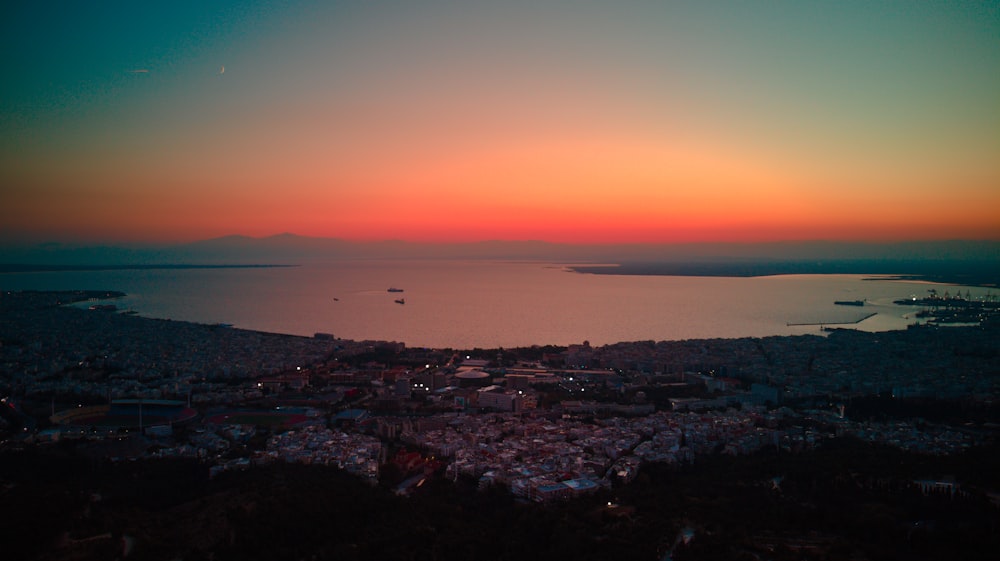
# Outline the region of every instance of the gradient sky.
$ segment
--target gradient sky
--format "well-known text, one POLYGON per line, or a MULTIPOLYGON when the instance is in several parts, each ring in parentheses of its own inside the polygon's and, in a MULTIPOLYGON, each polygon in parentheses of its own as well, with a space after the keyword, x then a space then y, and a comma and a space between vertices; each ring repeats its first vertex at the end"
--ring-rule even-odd
POLYGON ((702 2, 547 0, 146 1, 16 1, 0 9, 0 240, 28 242, 187 241, 231 234, 263 236, 284 232, 326 237, 444 241, 511 239, 609 243, 686 241, 1000 239, 1000 2, 976 0, 702 2))

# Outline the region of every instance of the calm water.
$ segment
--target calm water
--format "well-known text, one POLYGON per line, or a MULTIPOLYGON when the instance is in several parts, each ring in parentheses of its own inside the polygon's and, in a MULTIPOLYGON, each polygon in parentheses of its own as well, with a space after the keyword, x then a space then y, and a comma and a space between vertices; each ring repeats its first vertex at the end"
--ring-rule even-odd
MULTIPOLYGON (((851 322, 877 311, 877 315, 854 326, 872 331, 902 328, 914 321, 911 316, 917 309, 892 305, 892 299, 926 295, 929 284, 903 281, 866 281, 855 275, 801 275, 752 278, 580 275, 557 265, 482 261, 350 261, 288 268, 144 270, 0 274, 0 289, 103 289, 125 291, 129 296, 117 302, 119 308, 136 310, 142 316, 210 323, 229 323, 239 328, 304 335, 326 332, 341 338, 393 340, 416 346, 461 348, 581 343, 604 344, 622 341, 733 337, 820 333, 820 326, 791 326, 787 323, 851 322), (833 300, 869 300, 865 307, 835 306, 833 300), (390 286, 404 288, 404 293, 387 293, 390 286), (403 306, 393 301, 405 297, 403 306)), ((987 289, 961 288, 978 297, 987 289)), ((940 293, 955 287, 935 286, 940 293)))

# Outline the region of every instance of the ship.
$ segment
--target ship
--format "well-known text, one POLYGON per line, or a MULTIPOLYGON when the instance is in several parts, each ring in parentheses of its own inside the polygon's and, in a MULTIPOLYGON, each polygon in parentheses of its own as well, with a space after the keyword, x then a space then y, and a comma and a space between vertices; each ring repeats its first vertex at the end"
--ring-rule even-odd
POLYGON ((851 301, 834 301, 834 305, 851 306, 865 306, 865 300, 853 300, 851 301))
POLYGON ((390 287, 387 291, 391 293, 400 293, 404 291, 403 289, 398 288, 394 287, 390 287))
POLYGON ((405 304, 405 299, 399 298, 401 299, 398 299, 394 300, 395 303, 400 304, 405 304))

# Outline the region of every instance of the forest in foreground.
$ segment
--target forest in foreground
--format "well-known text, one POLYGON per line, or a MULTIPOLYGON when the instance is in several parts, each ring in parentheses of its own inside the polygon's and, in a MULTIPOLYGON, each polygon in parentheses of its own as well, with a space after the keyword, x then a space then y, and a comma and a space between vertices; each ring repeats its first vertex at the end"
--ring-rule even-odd
POLYGON ((518 501, 504 488, 477 489, 474 481, 433 479, 408 498, 397 496, 388 488, 370 487, 351 476, 329 467, 275 464, 209 478, 207 466, 194 462, 144 460, 113 463, 84 454, 70 446, 9 452, 0 457, 0 503, 6 521, 1 528, 5 557, 29 560, 98 559, 272 560, 373 559, 426 560, 588 559, 655 560, 666 559, 881 560, 992 559, 1000 546, 1000 508, 987 495, 999 489, 1000 449, 995 444, 952 456, 917 455, 850 439, 837 439, 814 451, 797 454, 762 453, 746 457, 713 456, 681 468, 647 464, 634 482, 573 501, 544 505, 518 501), (956 481, 957 491, 922 491, 914 480, 956 481))

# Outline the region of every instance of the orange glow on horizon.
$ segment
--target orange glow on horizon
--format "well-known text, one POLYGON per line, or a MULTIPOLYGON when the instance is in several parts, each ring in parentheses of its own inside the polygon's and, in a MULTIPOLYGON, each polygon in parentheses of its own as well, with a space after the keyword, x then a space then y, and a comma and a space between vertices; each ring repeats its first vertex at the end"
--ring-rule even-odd
POLYGON ((191 241, 234 234, 263 237, 283 232, 356 240, 399 239, 426 242, 464 242, 488 240, 537 240, 566 243, 644 243, 815 240, 888 241, 926 239, 1000 239, 1000 192, 985 189, 993 175, 946 168, 935 177, 918 168, 888 171, 842 170, 821 161, 804 159, 792 165, 784 156, 764 149, 753 150, 727 139, 687 133, 679 136, 620 130, 582 130, 526 138, 513 134, 485 137, 469 145, 427 143, 408 150, 399 138, 378 151, 362 146, 321 149, 322 140, 297 145, 250 135, 228 142, 209 136, 204 142, 220 144, 211 150, 168 135, 146 143, 79 150, 57 167, 23 161, 25 193, 5 209, 5 229, 81 239, 140 241, 191 241), (267 158, 248 158, 246 154, 266 153, 267 158), (969 186, 963 189, 945 188, 952 183, 969 186))
POLYGON ((148 33, 134 34, 135 14, 52 12, 26 4, 7 33, 10 75, 0 105, 0 245, 10 240, 132 242, 190 241, 234 234, 262 237, 284 232, 352 240, 474 241, 531 239, 570 243, 658 243, 707 241, 1000 239, 1000 104, 1000 53, 995 46, 1000 20, 987 3, 964 0, 920 8, 874 3, 704 6, 699 3, 506 3, 398 2, 381 3, 289 3, 246 11, 191 4, 191 17, 163 17, 165 6, 135 5, 148 33), (82 44, 73 37, 83 29, 107 40, 82 44), (197 33, 189 26, 195 21, 212 22, 197 33))

